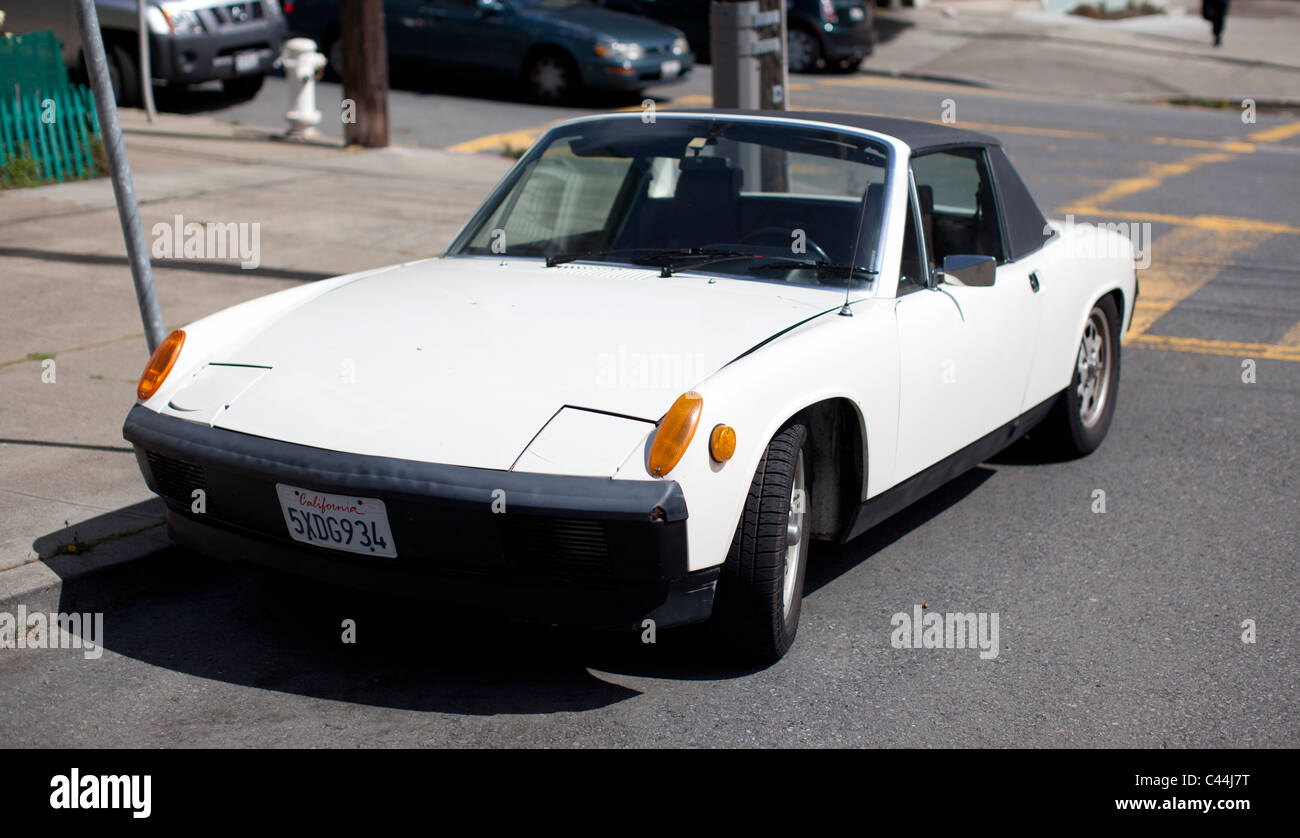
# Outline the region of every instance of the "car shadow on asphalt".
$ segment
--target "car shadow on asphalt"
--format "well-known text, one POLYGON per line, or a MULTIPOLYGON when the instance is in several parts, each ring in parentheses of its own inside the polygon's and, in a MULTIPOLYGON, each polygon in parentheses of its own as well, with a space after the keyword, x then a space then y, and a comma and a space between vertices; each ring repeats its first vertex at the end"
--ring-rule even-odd
MULTIPOLYGON (((104 612, 103 646, 109 652, 179 673, 257 689, 386 708, 471 715, 532 714, 594 710, 638 696, 640 692, 605 676, 687 680, 723 680, 751 675, 764 667, 726 662, 707 625, 660 630, 651 645, 641 635, 583 631, 513 623, 482 613, 454 610, 413 599, 383 596, 343 589, 234 562, 224 563, 170 546, 138 559, 64 581, 59 608, 60 612, 104 612), (354 642, 344 642, 349 626, 355 628, 354 642)), ((997 472, 981 466, 965 474, 846 545, 814 545, 807 577, 806 595, 819 591, 970 494, 997 472)))

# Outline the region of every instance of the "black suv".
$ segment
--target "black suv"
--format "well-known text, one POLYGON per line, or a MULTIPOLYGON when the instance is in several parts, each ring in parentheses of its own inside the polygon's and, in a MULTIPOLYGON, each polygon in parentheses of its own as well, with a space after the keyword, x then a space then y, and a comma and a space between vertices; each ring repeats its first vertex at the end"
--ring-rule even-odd
MULTIPOLYGON (((820 68, 849 72, 857 69, 865 57, 871 54, 874 44, 874 2, 859 0, 787 0, 788 67, 791 72, 811 72, 820 68)), ((707 0, 595 0, 596 4, 614 10, 645 16, 680 29, 685 33, 698 60, 708 62, 710 49, 709 14, 711 3, 707 0)))

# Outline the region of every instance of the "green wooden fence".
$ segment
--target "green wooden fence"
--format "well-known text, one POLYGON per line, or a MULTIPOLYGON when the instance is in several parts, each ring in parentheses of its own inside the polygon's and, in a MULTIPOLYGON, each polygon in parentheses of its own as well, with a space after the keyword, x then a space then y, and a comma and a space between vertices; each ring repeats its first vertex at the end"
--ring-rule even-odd
POLYGON ((0 186, 23 186, 95 177, 104 173, 101 134, 92 94, 88 88, 70 83, 60 52, 59 43, 51 31, 0 37, 0 186))

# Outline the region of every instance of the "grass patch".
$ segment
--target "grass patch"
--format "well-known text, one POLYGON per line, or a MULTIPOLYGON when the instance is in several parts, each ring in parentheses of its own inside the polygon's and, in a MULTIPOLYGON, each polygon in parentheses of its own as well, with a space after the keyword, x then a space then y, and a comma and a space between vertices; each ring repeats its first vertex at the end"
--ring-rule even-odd
POLYGON ((1070 11, 1069 14, 1099 20, 1116 20, 1142 16, 1165 14, 1165 9, 1148 2, 1137 3, 1130 0, 1123 9, 1108 9, 1099 4, 1081 4, 1070 11))
POLYGON ((56 354, 52 353, 44 353, 38 352, 36 353, 28 353, 26 357, 27 361, 41 361, 54 358, 56 354))
MULTIPOLYGON (((55 180, 44 180, 42 165, 31 153, 29 143, 24 141, 16 152, 0 166, 0 189, 13 189, 26 188, 59 182, 55 180)), ((100 137, 90 137, 89 148, 91 163, 84 177, 77 177, 75 171, 65 171, 64 182, 93 179, 108 176, 109 170, 106 152, 100 137)))

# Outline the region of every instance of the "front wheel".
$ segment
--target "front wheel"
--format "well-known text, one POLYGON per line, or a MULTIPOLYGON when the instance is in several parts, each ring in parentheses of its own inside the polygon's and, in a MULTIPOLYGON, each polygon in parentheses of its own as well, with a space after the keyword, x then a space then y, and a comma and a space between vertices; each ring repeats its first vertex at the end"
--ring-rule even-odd
POLYGON ((325 37, 321 51, 327 59, 324 76, 327 80, 341 83, 343 78, 344 64, 344 55, 341 37, 338 33, 332 32, 325 37))
POLYGON ((1095 303, 1090 313, 1076 351, 1074 370, 1070 384, 1044 423, 1050 445, 1059 453, 1068 456, 1084 456, 1098 448, 1106 435, 1116 408, 1120 373, 1119 313, 1113 298, 1108 296, 1095 303))
POLYGON ((560 104, 572 99, 578 84, 578 71, 572 60, 568 56, 558 52, 548 51, 539 54, 529 61, 524 73, 528 92, 535 101, 545 104, 560 104))
POLYGON ((787 34, 787 59, 789 72, 800 73, 806 73, 813 72, 818 66, 821 61, 821 45, 816 36, 802 29, 790 28, 787 34))
POLYGON ((105 50, 111 86, 117 104, 121 107, 139 107, 142 103, 142 93, 138 68, 135 60, 127 49, 115 43, 106 43, 105 50))
POLYGON ((808 514, 810 508, 805 450, 808 433, 806 425, 796 420, 786 425, 769 443, 753 478, 739 522, 717 586, 713 618, 727 645, 745 659, 768 664, 781 658, 794 642, 799 622, 810 537, 808 514))

